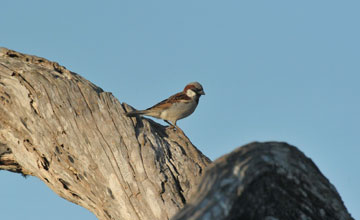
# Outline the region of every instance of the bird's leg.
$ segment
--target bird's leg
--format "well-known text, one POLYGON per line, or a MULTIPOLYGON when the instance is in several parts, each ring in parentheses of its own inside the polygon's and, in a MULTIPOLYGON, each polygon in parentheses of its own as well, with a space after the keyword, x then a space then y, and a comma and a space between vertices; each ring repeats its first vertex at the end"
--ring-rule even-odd
POLYGON ((176 131, 180 132, 180 133, 184 134, 184 133, 181 128, 179 128, 176 124, 176 120, 174 124, 174 125, 176 129, 176 131))
POLYGON ((176 125, 176 121, 173 123, 175 124, 173 124, 166 120, 163 120, 170 125, 170 129, 174 129, 172 130, 177 131, 183 134, 184 134, 184 133, 181 128, 180 128, 176 125))
POLYGON ((184 132, 176 125, 176 121, 173 123, 168 122, 170 121, 165 120, 164 121, 170 125, 170 129, 174 130, 175 131, 179 131, 182 133, 184 132))
POLYGON ((175 126, 168 121, 166 120, 164 120, 165 122, 169 124, 171 129, 173 129, 177 126, 175 126))

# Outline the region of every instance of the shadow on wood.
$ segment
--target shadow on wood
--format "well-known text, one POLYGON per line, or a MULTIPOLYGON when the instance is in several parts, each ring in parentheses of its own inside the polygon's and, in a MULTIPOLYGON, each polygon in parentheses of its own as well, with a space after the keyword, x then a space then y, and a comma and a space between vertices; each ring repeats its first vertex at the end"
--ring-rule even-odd
POLYGON ((215 161, 208 168, 198 188, 195 188, 187 205, 171 220, 203 220, 207 219, 226 220, 235 220, 239 219, 250 220, 292 220, 296 219, 329 220, 352 220, 335 188, 322 174, 312 161, 296 148, 285 143, 274 142, 260 143, 255 142, 239 148, 215 161))

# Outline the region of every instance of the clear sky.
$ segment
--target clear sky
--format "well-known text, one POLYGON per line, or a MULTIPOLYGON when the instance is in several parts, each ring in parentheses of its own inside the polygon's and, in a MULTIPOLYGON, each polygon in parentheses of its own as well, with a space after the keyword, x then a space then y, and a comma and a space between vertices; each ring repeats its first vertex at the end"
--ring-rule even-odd
MULTIPOLYGON (((75 1, 71 0, 53 1, 3 0, 0 6, 0 46, 50 59, 81 75, 107 91, 111 92, 122 102, 126 102, 139 109, 146 108, 181 90, 189 82, 198 81, 203 85, 206 95, 202 97, 194 115, 177 122, 194 144, 206 155, 214 159, 252 141, 284 141, 296 146, 315 162, 322 172, 337 189, 349 211, 355 219, 360 219, 360 177, 359 173, 360 102, 360 1, 343 0, 293 1, 214 1, 208 0, 186 1, 75 1)), ((0 206, 1 218, 8 220, 26 219, 30 220, 53 219, 97 219, 90 212, 59 197, 34 177, 26 178, 0 170, 0 206)))

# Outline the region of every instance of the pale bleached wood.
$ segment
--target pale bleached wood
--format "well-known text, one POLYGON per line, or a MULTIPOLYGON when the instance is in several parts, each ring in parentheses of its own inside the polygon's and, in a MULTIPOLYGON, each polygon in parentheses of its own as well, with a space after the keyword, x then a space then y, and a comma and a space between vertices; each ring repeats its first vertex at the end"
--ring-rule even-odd
POLYGON ((5 48, 0 49, 0 169, 36 176, 42 180, 54 191, 63 198, 87 208, 101 220, 114 219, 144 220, 149 219, 168 219, 184 206, 190 191, 195 186, 205 167, 209 164, 210 160, 194 147, 188 138, 180 132, 168 129, 148 119, 128 118, 123 114, 131 107, 121 103, 110 93, 104 91, 80 76, 58 64, 39 57, 22 54, 5 48))

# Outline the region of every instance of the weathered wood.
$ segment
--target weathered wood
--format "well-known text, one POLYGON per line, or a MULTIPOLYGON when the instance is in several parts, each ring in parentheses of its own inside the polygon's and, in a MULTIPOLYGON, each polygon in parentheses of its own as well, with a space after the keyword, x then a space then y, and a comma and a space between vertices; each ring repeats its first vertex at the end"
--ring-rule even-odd
POLYGON ((36 176, 42 180, 59 195, 90 210, 100 219, 159 219, 168 219, 183 207, 189 195, 189 191, 195 186, 205 167, 210 163, 209 159, 196 149, 185 135, 157 124, 148 119, 130 119, 123 114, 130 109, 126 104, 122 104, 110 93, 104 91, 78 75, 55 63, 39 57, 26 55, 1 47, 0 56, 0 169, 36 176))
POLYGON ((186 206, 172 220, 276 220, 349 220, 353 219, 346 209, 334 186, 326 179, 312 161, 296 148, 285 143, 274 142, 262 143, 255 142, 239 148, 215 161, 208 167, 198 188, 194 188, 192 195, 186 206))

